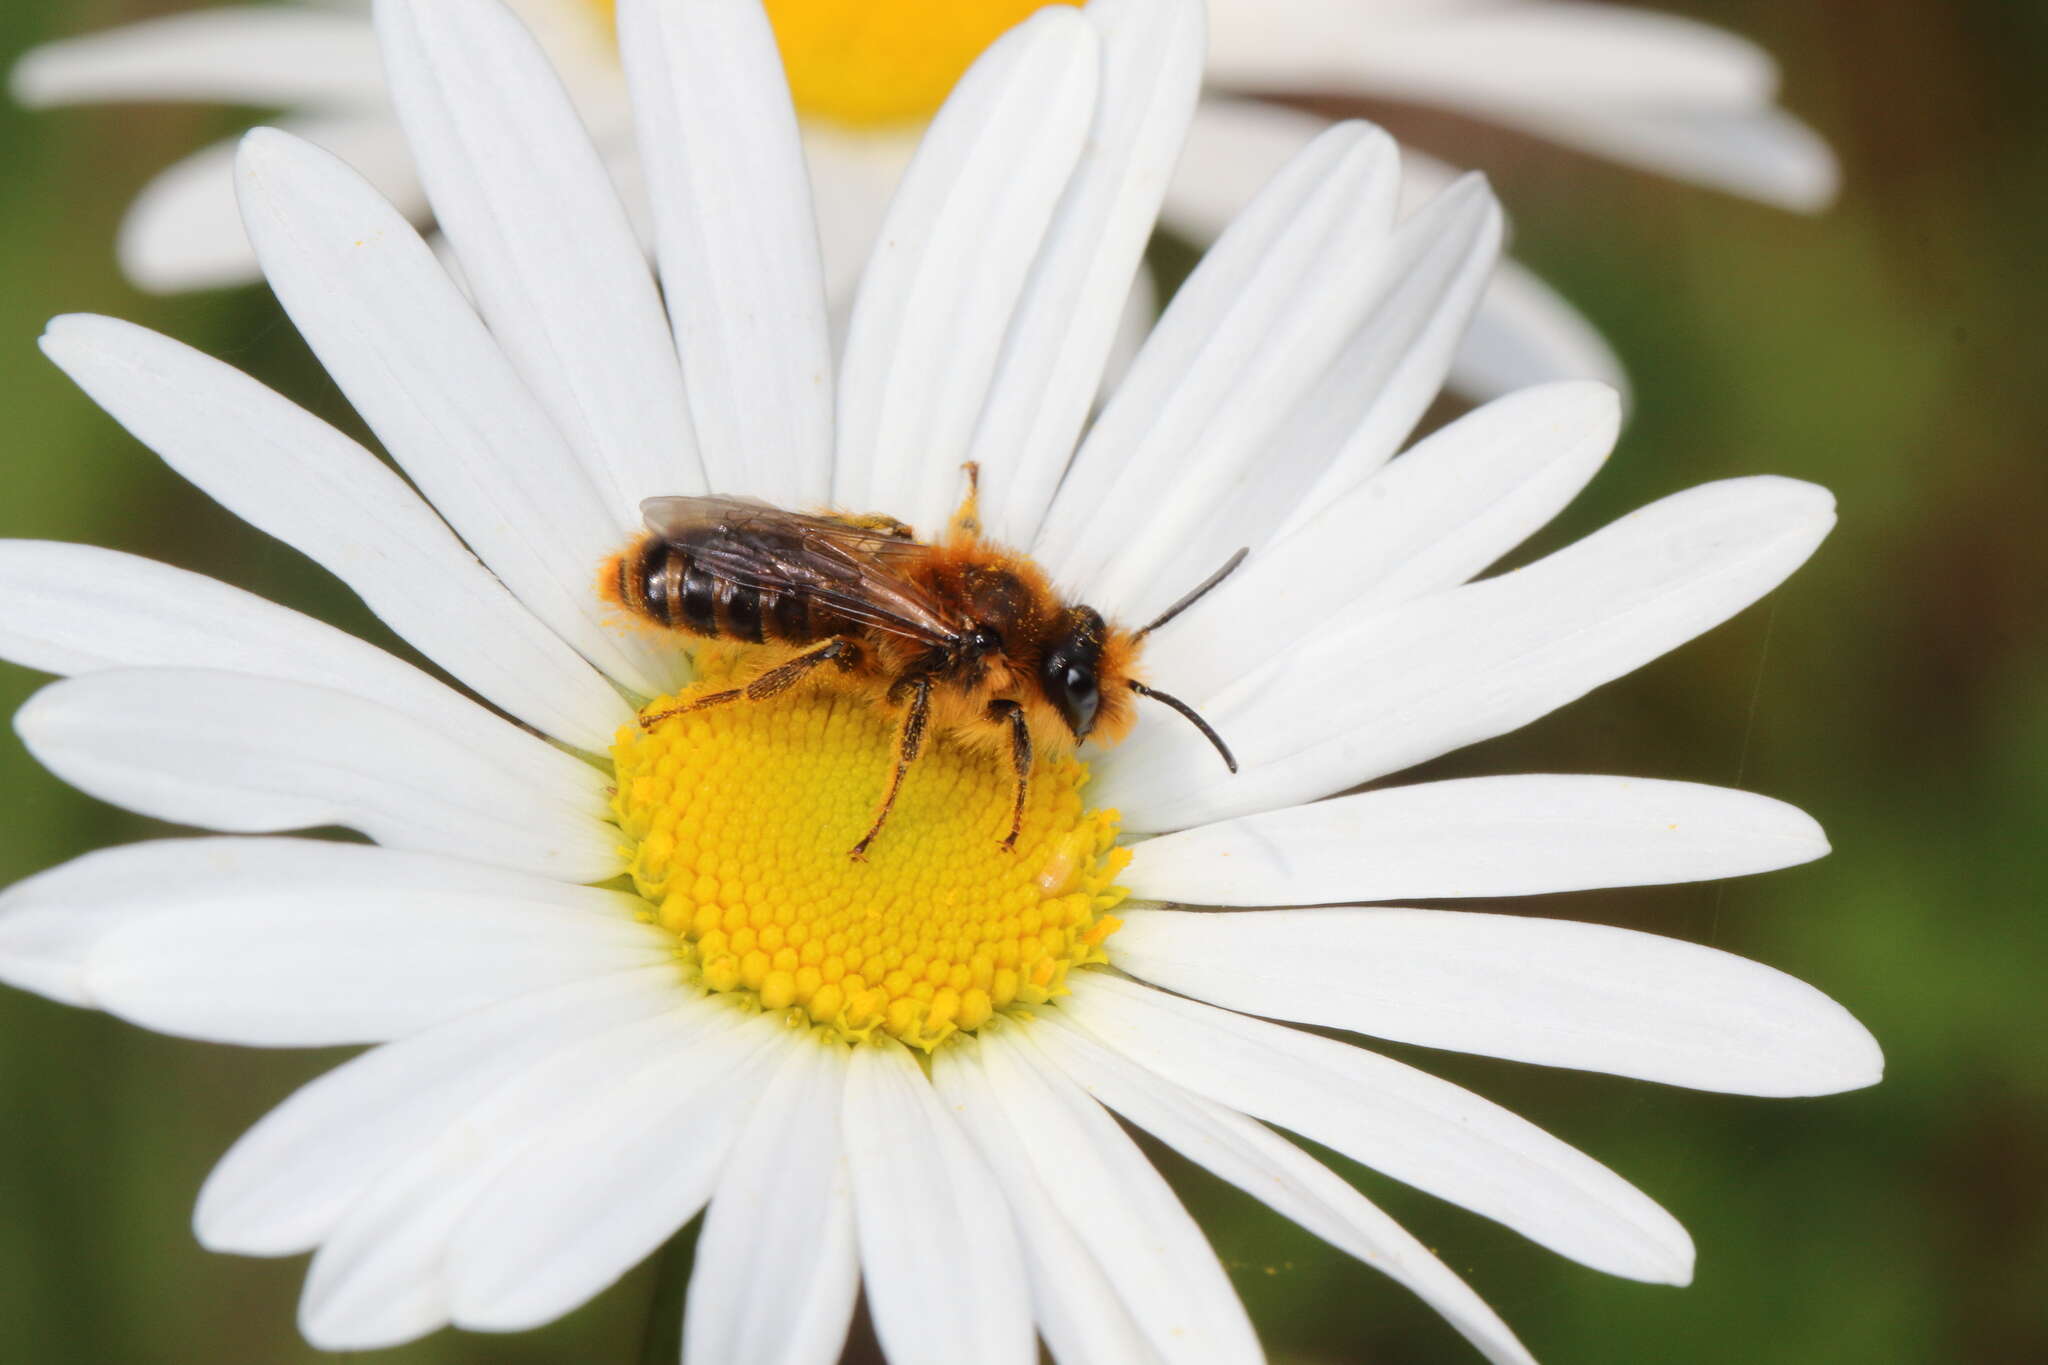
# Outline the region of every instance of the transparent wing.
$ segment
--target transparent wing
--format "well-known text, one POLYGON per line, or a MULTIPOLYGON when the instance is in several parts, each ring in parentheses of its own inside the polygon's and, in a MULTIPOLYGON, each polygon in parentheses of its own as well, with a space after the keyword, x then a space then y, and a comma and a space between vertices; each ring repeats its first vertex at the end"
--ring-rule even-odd
POLYGON ((716 496, 647 498, 640 506, 647 529, 675 546, 708 572, 754 588, 800 593, 856 623, 934 644, 948 643, 964 629, 909 575, 932 556, 932 548, 911 538, 906 527, 879 519, 874 523, 792 512, 750 499, 716 496))

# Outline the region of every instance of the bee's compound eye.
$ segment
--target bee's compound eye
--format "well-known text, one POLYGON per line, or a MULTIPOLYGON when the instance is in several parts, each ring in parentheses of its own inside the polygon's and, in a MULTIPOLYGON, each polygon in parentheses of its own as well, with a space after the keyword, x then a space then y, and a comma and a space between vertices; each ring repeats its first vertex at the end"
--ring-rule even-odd
POLYGON ((1105 629, 1103 619, 1092 609, 1084 606, 1067 609, 1053 633, 1039 667, 1039 682, 1047 699, 1056 707, 1077 741, 1086 739, 1095 724, 1100 701, 1100 667, 1105 629))
POLYGON ((1100 701, 1098 681, 1094 670, 1077 666, 1067 666, 1060 679, 1059 696, 1055 699, 1064 717, 1077 738, 1085 738, 1092 729, 1100 701))

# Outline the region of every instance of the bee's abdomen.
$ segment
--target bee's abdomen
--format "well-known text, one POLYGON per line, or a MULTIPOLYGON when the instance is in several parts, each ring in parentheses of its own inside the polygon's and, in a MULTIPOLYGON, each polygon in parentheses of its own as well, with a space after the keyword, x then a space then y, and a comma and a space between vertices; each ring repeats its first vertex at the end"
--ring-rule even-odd
POLYGON ((691 551, 691 544, 651 535, 618 560, 619 600, 656 623, 702 637, 758 643, 770 640, 804 644, 843 632, 849 624, 835 612, 815 602, 799 588, 755 587, 706 568, 691 551))

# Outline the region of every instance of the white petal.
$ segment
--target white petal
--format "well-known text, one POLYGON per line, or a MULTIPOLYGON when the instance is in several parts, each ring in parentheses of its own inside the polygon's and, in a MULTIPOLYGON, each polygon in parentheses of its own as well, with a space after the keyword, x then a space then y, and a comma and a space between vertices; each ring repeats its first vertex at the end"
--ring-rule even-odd
POLYGON ((116 256, 123 274, 141 290, 162 294, 245 285, 261 279, 261 271, 244 229, 234 191, 233 165, 239 138, 230 138, 183 157, 152 177, 137 194, 124 215, 116 238, 116 256))
POLYGON ((298 5, 257 8, 244 6, 171 15, 44 45, 24 54, 11 73, 10 88, 15 100, 30 107, 122 100, 179 100, 262 106, 376 106, 382 90, 377 52, 369 27, 360 17, 298 5))
POLYGON ((48 686, 18 711, 15 725, 31 752, 57 775, 95 797, 162 819, 240 834, 342 824, 393 847, 443 853, 580 883, 604 880, 623 870, 616 828, 607 822, 604 777, 598 770, 501 721, 462 729, 430 724, 375 702, 318 686, 202 670, 108 670, 48 686))
POLYGON ((29 541, 0 541, 0 657, 70 676, 121 668, 213 669, 329 688, 377 702, 485 749, 503 741, 504 722, 411 665, 328 625, 200 575, 100 547, 29 541))
POLYGON ((608 504, 629 518, 650 495, 702 493, 706 487, 667 320, 635 232, 592 141, 542 48, 513 15, 494 0, 383 0, 379 28, 394 99, 431 197, 437 226, 453 241, 469 291, 505 353, 546 409, 608 504))
MULTIPOLYGON (((1013 1135, 997 1125, 976 1124, 981 1153, 991 1166, 1009 1204, 1022 1249, 1030 1289, 1031 1311, 1054 1359, 1062 1365, 1152 1365, 1160 1360, 1117 1292, 1116 1269, 1100 1262, 1079 1231, 1060 1211, 1013 1135)), ((934 1066, 934 1078, 948 1098, 956 1098, 962 1084, 960 1070, 942 1056, 934 1066)), ((953 1106, 965 1121, 975 1116, 959 1102, 953 1106)))
MULTIPOLYGON (((1468 175, 1399 226, 1373 304, 1320 383, 1271 439, 1265 465, 1250 486, 1261 488, 1269 470, 1291 464, 1323 469, 1312 490, 1289 505, 1288 525, 1299 525, 1326 501, 1351 489, 1392 458, 1439 392, 1453 356, 1497 260, 1503 230, 1500 209, 1482 177, 1468 175)), ((1282 499, 1265 493, 1267 505, 1282 499)))
POLYGON ((1829 846, 1819 826, 1799 809, 1767 797, 1695 783, 1587 775, 1514 775, 1444 781, 1385 789, 1238 818, 1137 844, 1125 881, 1142 898, 1206 905, 1258 906, 1520 895, 1709 880, 1796 865, 1826 855, 1829 846))
MULTIPOLYGON (((1136 358, 1162 310, 1162 285, 1153 271, 1142 268, 1132 282, 1102 376, 1103 392, 1110 392, 1120 385, 1136 358)), ((1017 537, 1009 543, 1029 543, 1036 534, 1035 529, 1030 537, 1017 537)))
POLYGON ((1316 508, 1304 523, 1260 551, 1173 625, 1147 641, 1146 670, 1176 694, 1205 699, 1242 675, 1244 660, 1280 654, 1337 616, 1390 606, 1455 586, 1483 570, 1561 510, 1596 472, 1613 446, 1621 418, 1615 395, 1603 386, 1580 383, 1541 387, 1500 399, 1436 432, 1374 476, 1316 508), (1227 630, 1232 648, 1218 649, 1217 636, 1227 630))
POLYGON ((42 349, 90 396, 170 465, 247 522, 299 549, 347 582, 380 618, 450 673, 507 712, 586 751, 603 752, 631 712, 608 683, 532 615, 465 549, 404 481, 354 441, 241 373, 175 341, 119 320, 73 314, 51 322, 42 349))
POLYGON ((613 1109, 678 1056, 709 1043, 738 1021, 735 1013, 671 990, 667 1006, 614 1027, 592 1030, 532 1058, 409 1148, 355 1199, 323 1242, 310 1268, 300 1311, 300 1327, 309 1340, 327 1350, 367 1350, 398 1344, 450 1323, 454 1309, 449 1257, 456 1232, 471 1214, 545 1195, 545 1187, 527 1184, 500 1189, 495 1183, 507 1169, 598 1109, 613 1109))
POLYGON ((1781 478, 1756 477, 1700 486, 1651 505, 1527 568, 1354 619, 1341 615, 1313 637, 1212 698, 1191 698, 1240 756, 1241 772, 1220 780, 1213 751, 1186 725, 1143 728, 1098 769, 1097 802, 1126 811, 1126 830, 1146 832, 1183 827, 1311 800, 1522 726, 1726 620, 1777 585, 1808 557, 1834 522, 1833 499, 1819 487, 1781 478))
POLYGON ((417 670, 345 632, 204 575, 98 546, 27 540, 0 540, 0 657, 45 672, 69 676, 120 667, 215 667, 225 671, 309 682, 354 692, 403 710, 412 710, 430 689, 448 690, 417 670))
MULTIPOLYGON (((230 137, 172 164, 143 187, 123 218, 116 249, 123 272, 142 289, 163 293, 246 284, 261 279, 261 270, 246 233, 236 199, 234 165, 240 139, 230 137)), ((371 112, 304 115, 278 120, 279 125, 339 156, 367 178, 408 217, 420 215, 426 206, 402 135, 395 122, 380 110, 371 112)))
POLYGON ((1531 1356, 1494 1312, 1463 1281, 1413 1237, 1328 1168, 1254 1120, 1149 1075, 1068 1022, 1062 1010, 1045 1011, 1029 1031, 1027 1040, 1097 1099, 1189 1158, 1333 1245, 1372 1266, 1419 1295, 1496 1365, 1535 1365, 1531 1356))
POLYGON ((1607 1273, 1659 1283, 1686 1283, 1692 1270, 1692 1243, 1674 1219, 1615 1173, 1500 1107, 1415 1069, 1340 1042, 1210 1007, 1100 973, 1082 973, 1063 1008, 1092 1033, 1139 1066, 1221 1104, 1300 1133, 1377 1170, 1495 1220, 1553 1250, 1607 1273))
POLYGON ((1076 1084, 1007 1029, 949 1048, 934 1059, 934 1082, 998 1170, 1028 1172, 1031 1196, 1046 1198, 1087 1246, 1096 1265, 1067 1268, 1067 1275, 1107 1274, 1129 1314, 1159 1360, 1204 1365, 1264 1360, 1240 1300, 1202 1232, 1157 1171, 1113 1119, 1076 1084))
MULTIPOLYGON (((1603 338, 1563 300, 1520 265, 1503 259, 1465 334, 1447 381, 1452 388, 1483 399, 1558 377, 1597 378, 1625 389, 1625 375, 1603 338)), ((1289 106, 1210 93, 1201 101, 1189 130, 1187 145, 1161 208, 1163 225, 1204 245, 1216 239, 1272 176, 1329 125, 1327 120, 1289 106)), ((1402 149, 1402 216, 1437 196, 1457 178, 1456 171, 1410 148, 1402 149)))
POLYGON ((841 375, 833 500, 849 508, 886 511, 936 535, 963 489, 960 472, 1013 312, 1080 155, 1096 106, 1101 59, 1095 28, 1072 8, 1044 8, 992 45, 961 80, 931 126, 898 191, 855 302, 841 375))
POLYGON ((1463 177, 1472 173, 1469 169, 1454 166, 1408 145, 1401 148, 1402 166, 1402 179, 1399 215, 1404 220, 1419 212, 1463 177))
POLYGON ((135 1023, 182 1036, 263 1046, 322 1046, 381 1041, 401 1037, 485 1006, 588 977, 659 965, 673 954, 673 938, 634 917, 645 905, 625 895, 536 881, 520 900, 493 890, 412 889, 395 877, 391 884, 343 888, 296 884, 259 893, 248 881, 229 887, 210 900, 139 918, 100 937, 85 962, 84 989, 97 1004, 135 1023))
POLYGON ((802 148, 816 214, 828 311, 834 336, 842 342, 860 277, 870 257, 896 191, 918 148, 922 128, 895 130, 845 127, 813 120, 800 126, 802 148))
POLYGON ((838 1360, 857 1296, 859 1276, 850 1179, 839 1134, 849 1050, 837 1040, 791 1039, 793 1045, 763 1089, 722 1172, 696 1247, 684 1322, 684 1358, 741 1365, 831 1365, 838 1360))
POLYGON ((1823 141, 1771 103, 1778 85, 1775 64, 1760 47, 1735 35, 1684 18, 1607 4, 1418 7, 1374 21, 1362 9, 1308 0, 1274 0, 1266 6, 1219 6, 1209 73, 1219 83, 1263 90, 1319 93, 1347 89, 1465 109, 1635 165, 1795 209, 1824 208, 1838 184, 1835 163, 1823 141))
POLYGON ((1547 105, 1585 108, 1627 103, 1736 107, 1764 104, 1776 90, 1777 72, 1767 52, 1731 33, 1683 18, 1609 4, 1461 5, 1418 7, 1376 23, 1363 5, 1333 5, 1313 0, 1274 0, 1267 8, 1222 6, 1215 17, 1209 76, 1220 83, 1268 90, 1317 92, 1346 88, 1485 111, 1547 105))
POLYGON ((969 454, 981 466, 983 519, 994 539, 1013 546, 1031 544, 1096 398, 1104 365, 1118 334, 1122 300, 1129 294, 1199 92, 1204 30, 1202 7, 1177 0, 1096 0, 1082 11, 1101 36, 1103 74, 1093 127, 1024 289, 969 454))
POLYGON ((718 1023, 560 1122, 501 1171, 453 1233, 447 1250, 453 1321, 477 1330, 523 1330, 549 1321, 585 1302, 666 1240, 702 1208, 772 1063, 788 1045, 810 1045, 775 1017, 757 1014, 721 1030, 718 1023))
POLYGON ((1030 1306, 1024 1291, 1024 1270, 1010 1211, 995 1178, 907 1050, 889 1040, 853 1049, 848 1073, 843 1128, 855 1202, 855 1221, 870 1308, 883 1349, 893 1365, 953 1365, 965 1361, 1020 1365, 1037 1359, 1030 1306))
POLYGON ((285 888, 312 881, 359 889, 384 885, 387 875, 378 859, 412 860, 414 876, 430 864, 466 882, 477 874, 487 881, 512 875, 466 863, 296 839, 193 838, 155 841, 95 851, 21 881, 0 892, 0 980, 72 1005, 95 1005, 84 980, 85 962, 101 937, 140 918, 185 905, 210 903, 246 881, 256 889, 251 894, 286 894, 285 888))
POLYGON ((1785 973, 1702 945, 1606 926, 1515 916, 1386 907, 1221 914, 1133 910, 1117 940, 1119 966, 1168 988, 1240 1010, 1431 1046, 1734 1093, 1773 1096, 1822 1095, 1877 1083, 1883 1063, 1876 1041, 1838 1003, 1785 973))
MULTIPOLYGON (((1628 374, 1607 341, 1571 303, 1518 262, 1501 258, 1464 334, 1443 385, 1478 402, 1562 379, 1595 379, 1618 390, 1628 400, 1628 374)), ((1459 172, 1408 146, 1401 151, 1401 210, 1405 216, 1418 210, 1458 178, 1459 172)))
POLYGON ((1599 118, 1579 117, 1570 109, 1534 112, 1503 119, 1551 138, 1642 168, 1796 211, 1814 213, 1830 206, 1840 187, 1840 167, 1826 142, 1807 125, 1780 109, 1766 108, 1732 110, 1648 108, 1612 111, 1599 118))
POLYGON ((784 505, 816 504, 829 493, 832 452, 832 366, 819 246, 794 116, 767 20, 752 0, 701 0, 681 6, 657 0, 625 0, 618 8, 620 48, 638 125, 638 138, 655 212, 661 272, 709 484, 719 492, 757 495, 784 505))
POLYGON ((417 233, 348 167, 286 134, 259 128, 244 139, 237 168, 245 220, 272 287, 331 375, 406 472, 478 554, 537 615, 606 673, 642 695, 654 695, 675 664, 644 640, 623 635, 593 588, 598 565, 638 526, 634 509, 608 507, 552 423, 417 233))
POLYGON ((1612 349, 1592 324, 1555 290, 1518 262, 1502 259, 1463 338, 1448 377, 1448 385, 1462 394, 1484 401, 1537 384, 1570 379, 1595 379, 1626 394, 1629 387, 1626 372, 1612 349))
POLYGON ((1189 125, 1184 151, 1169 183, 1161 210, 1163 224, 1203 246, 1218 239, 1267 183, 1331 124, 1328 120, 1301 110, 1265 101, 1208 93, 1202 98, 1189 125))
POLYGON ((1142 487, 1156 497, 1161 477, 1187 465, 1178 452, 1194 444, 1218 409, 1233 411, 1240 421, 1276 423, 1282 403, 1306 388, 1315 375, 1286 372, 1321 368, 1364 308, 1364 294, 1392 224, 1400 171, 1392 142, 1377 130, 1356 122, 1328 128, 1269 181, 1183 284, 1078 453, 1035 548, 1056 572, 1076 576, 1085 564, 1065 565, 1085 547, 1091 560, 1110 558, 1101 541, 1102 500, 1115 490, 1142 487), (1248 365, 1305 321, 1319 322, 1309 347, 1279 368, 1269 356, 1252 385, 1242 375, 1248 365), (1353 289, 1350 310, 1318 302, 1318 289, 1340 270, 1353 289), (1266 397, 1267 411, 1250 400, 1266 397))
POLYGON ((508 1000, 367 1052, 303 1087, 244 1134, 214 1168, 201 1190, 194 1216, 195 1235, 210 1250, 255 1255, 289 1255, 311 1249, 326 1238, 382 1173, 429 1142, 496 1087, 562 1049, 673 1008, 683 985, 672 963, 583 979, 508 1000))
MULTIPOLYGON (((1141 620, 1186 589, 1160 570, 1175 553, 1208 555, 1207 532, 1220 505, 1240 496, 1288 415, 1316 389, 1386 283, 1397 168, 1391 140, 1358 124, 1333 129, 1290 165, 1207 256, 1174 299, 1127 377, 1090 433, 1054 502, 1035 552, 1060 582, 1086 586, 1090 601, 1110 615, 1141 620), (1147 515, 1134 521, 1129 509, 1143 505, 1147 515)), ((1295 479, 1277 478, 1298 497, 1332 452, 1326 447, 1306 453, 1295 479)), ((1288 501, 1264 524, 1244 533, 1252 544, 1292 507, 1288 501)))

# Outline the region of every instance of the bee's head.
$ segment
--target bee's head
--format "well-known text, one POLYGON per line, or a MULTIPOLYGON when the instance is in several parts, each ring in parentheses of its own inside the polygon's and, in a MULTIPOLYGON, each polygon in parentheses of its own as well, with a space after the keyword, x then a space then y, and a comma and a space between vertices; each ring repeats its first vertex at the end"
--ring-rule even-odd
POLYGON ((1190 720, 1217 749, 1233 773, 1237 766, 1233 756, 1210 726, 1187 705, 1140 682, 1132 671, 1145 630, 1136 633, 1108 624, 1095 609, 1080 604, 1063 610, 1049 633, 1039 665, 1038 680, 1045 697, 1059 713, 1077 744, 1092 737, 1107 745, 1120 741, 1135 721, 1134 695, 1158 699, 1190 720))
POLYGON ((1244 560, 1247 550, 1239 549, 1220 569, 1136 633, 1107 624, 1099 612, 1082 604, 1065 609, 1055 621, 1039 663, 1038 680, 1045 697, 1057 710, 1078 743, 1095 734, 1104 744, 1114 744, 1126 734, 1135 718, 1132 696, 1154 698, 1185 717, 1214 746, 1233 774, 1239 765, 1220 736, 1194 709, 1175 697, 1148 686, 1134 676, 1133 667, 1144 637, 1174 618, 1221 582, 1244 560))
POLYGON ((1053 705, 1078 743, 1088 738, 1095 729, 1104 704, 1104 655, 1111 631, 1103 617, 1090 606, 1073 606, 1060 613, 1047 637, 1046 646, 1038 666, 1038 681, 1047 700, 1053 705))

